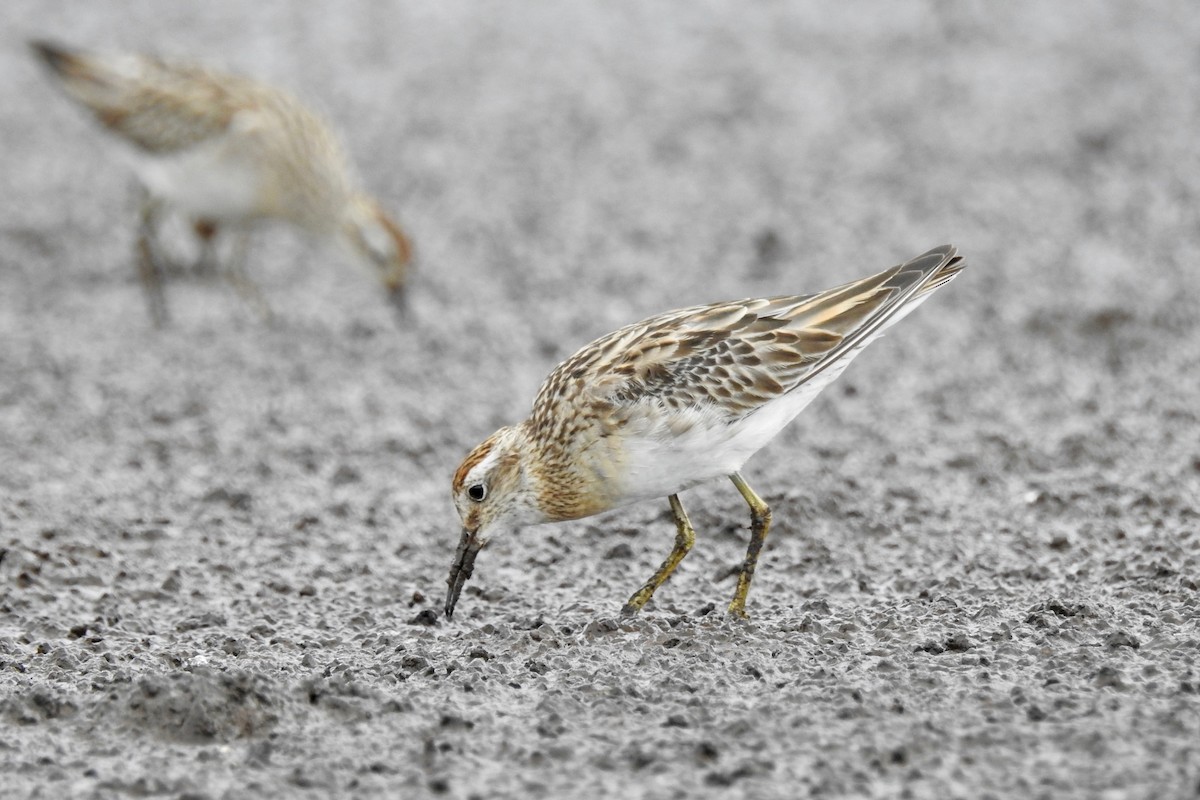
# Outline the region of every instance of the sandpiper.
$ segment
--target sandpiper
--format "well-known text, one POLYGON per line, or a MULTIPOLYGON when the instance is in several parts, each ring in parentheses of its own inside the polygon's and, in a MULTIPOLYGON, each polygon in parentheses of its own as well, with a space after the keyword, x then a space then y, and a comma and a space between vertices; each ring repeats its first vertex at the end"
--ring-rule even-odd
POLYGON ((647 499, 667 496, 676 526, 675 545, 665 561, 622 607, 624 616, 638 613, 694 545, 695 534, 678 496, 681 491, 717 477, 728 476, 751 508, 751 537, 728 613, 745 618, 746 598, 771 520, 771 510, 740 474, 745 462, 776 435, 869 344, 962 270, 966 262, 947 244, 870 277, 816 294, 733 301, 676 310, 635 323, 588 344, 557 367, 540 387, 528 420, 496 431, 465 458, 452 479, 453 500, 462 521, 461 538, 450 569, 445 614, 450 618, 480 550, 495 536, 520 525, 578 519, 647 499))
POLYGON ((162 280, 169 266, 157 235, 163 212, 170 209, 190 220, 200 242, 199 266, 215 266, 215 238, 222 227, 238 230, 233 254, 222 271, 240 293, 267 314, 266 304, 243 270, 247 224, 262 219, 282 219, 325 239, 337 240, 381 279, 393 304, 402 311, 412 249, 405 234, 374 200, 359 189, 341 144, 328 125, 291 95, 248 78, 133 53, 88 53, 41 41, 30 43, 34 51, 50 68, 69 96, 91 111, 100 123, 123 142, 143 192, 135 262, 156 325, 168 319, 162 280))

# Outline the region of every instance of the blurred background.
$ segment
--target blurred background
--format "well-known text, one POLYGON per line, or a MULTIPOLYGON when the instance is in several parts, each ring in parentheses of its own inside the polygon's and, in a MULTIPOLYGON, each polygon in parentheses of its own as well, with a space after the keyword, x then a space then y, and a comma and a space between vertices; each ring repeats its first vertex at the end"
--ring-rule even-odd
MULTIPOLYGON (((1178 732, 1196 721, 1194 705, 1154 691, 1195 679, 1195 585, 1200 478, 1196 401, 1199 389, 1200 11, 1190 2, 665 3, 81 3, 16 0, 0 7, 0 526, 11 648, 23 653, 108 609, 174 633, 147 650, 129 633, 127 681, 162 668, 162 650, 245 664, 180 623, 207 608, 222 609, 222 634, 274 669, 301 675, 301 652, 265 645, 240 622, 266 613, 295 640, 304 626, 344 631, 323 658, 368 658, 366 683, 379 689, 398 668, 380 629, 424 637, 422 659, 454 651, 463 632, 403 627, 440 589, 456 533, 447 484, 461 456, 496 427, 522 418, 544 374, 583 343, 624 324, 673 307, 737 297, 811 292, 864 276, 948 241, 966 255, 970 269, 869 352, 748 468, 748 478, 775 507, 777 527, 750 605, 777 622, 806 597, 842 596, 848 606, 894 608, 896 598, 860 595, 876 578, 906 598, 950 578, 976 590, 950 593, 964 606, 1011 593, 1015 625, 1044 592, 1112 591, 1091 603, 1132 626, 1173 614, 1192 650, 1138 656, 1169 677, 1137 700, 1184 713, 1171 723, 1099 711, 1102 726, 1159 742, 1129 749, 1095 743, 1089 722, 1051 734, 1027 731, 1022 710, 1002 746, 974 760, 923 761, 925 778, 856 781, 837 752, 810 773, 852 794, 918 784, 930 796, 1023 785, 1009 771, 1029 746, 1053 753, 1024 787, 1179 787, 1198 757, 1178 732), (171 282, 172 327, 153 330, 131 265, 136 207, 129 173, 92 121, 63 97, 27 50, 30 37, 90 48, 147 51, 256 77, 292 91, 338 128, 365 185, 411 234, 418 253, 411 328, 397 328, 371 277, 288 227, 272 227, 256 236, 249 267, 279 317, 268 326, 220 283, 171 282), (70 548, 97 547, 111 556, 77 559, 70 548), (1163 765, 1162 783, 1144 783, 1147 764, 1163 765), (1169 582, 1129 590, 1136 575, 1169 582), (1080 764, 1107 761, 1090 779, 1080 764)), ((663 509, 647 506, 526 536, 483 558, 466 628, 545 615, 578 626, 615 609, 670 544, 663 509), (637 562, 595 562, 616 543, 629 541, 637 562)), ((697 528, 716 529, 658 602, 691 610, 732 590, 714 575, 739 552, 743 510, 735 493, 714 485, 688 494, 697 528)), ((114 712, 89 700, 90 654, 72 654, 80 674, 35 673, 94 720, 114 712)), ((937 690, 968 711, 943 708, 948 733, 912 759, 932 759, 985 712, 952 686, 937 690)), ((1038 679, 991 654, 1005 681, 1042 686, 1038 679)), ((505 752, 485 747, 476 754, 479 781, 505 752)), ((668 758, 656 775, 688 783, 688 768, 668 758)), ((819 744, 824 712, 818 705, 803 731, 819 744)), ((577 752, 602 746, 578 730, 577 752)), ((1089 688, 1098 666, 1072 672, 1089 688)), ((303 747, 276 763, 314 759, 303 747)))

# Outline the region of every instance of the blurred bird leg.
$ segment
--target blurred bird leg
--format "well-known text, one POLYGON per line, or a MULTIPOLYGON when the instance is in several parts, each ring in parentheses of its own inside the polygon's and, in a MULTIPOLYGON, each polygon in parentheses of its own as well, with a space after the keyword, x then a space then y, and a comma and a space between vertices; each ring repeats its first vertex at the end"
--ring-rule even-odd
POLYGON ((191 269, 192 274, 203 277, 212 277, 219 273, 219 260, 217 250, 217 236, 219 229, 216 223, 210 220, 198 219, 193 222, 193 229, 199 242, 199 253, 191 269))
POLYGON ((245 269, 249 247, 250 233, 246 230, 239 230, 235 236, 231 255, 222 273, 241 299, 253 308, 266 323, 274 319, 273 313, 260 288, 248 275, 245 269))
POLYGON ((168 315, 163 285, 163 268, 157 250, 157 223, 162 205, 148 193, 143 191, 140 209, 138 234, 135 259, 137 265, 139 278, 146 296, 150 316, 155 327, 161 327, 167 323, 168 315))

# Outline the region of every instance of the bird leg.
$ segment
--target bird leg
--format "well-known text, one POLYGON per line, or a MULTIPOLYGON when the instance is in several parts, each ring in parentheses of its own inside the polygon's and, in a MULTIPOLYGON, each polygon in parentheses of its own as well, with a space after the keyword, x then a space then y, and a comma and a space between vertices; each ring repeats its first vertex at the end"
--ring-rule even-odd
POLYGON ((771 512, 768 506, 745 481, 740 474, 735 472, 730 478, 751 509, 751 536, 746 555, 740 571, 734 597, 728 608, 728 613, 734 617, 748 618, 745 608, 746 599, 762 547, 765 541, 771 521, 771 512))
POLYGON ((654 575, 640 588, 632 596, 622 609, 622 616, 628 617, 637 614, 660 586, 667 580, 674 570, 691 549, 695 541, 695 533, 677 495, 672 494, 669 499, 677 530, 673 549, 654 575))
POLYGON ((155 327, 161 327, 169 320, 163 284, 163 268, 157 248, 157 224, 161 206, 148 192, 142 192, 137 243, 136 262, 139 278, 146 295, 150 316, 155 327))
POLYGON ((216 245, 216 237, 219 229, 215 222, 205 219, 198 219, 193 222, 192 226, 200 244, 199 254, 191 269, 192 274, 203 277, 212 277, 218 273, 219 263, 216 245))
POLYGON ((402 285, 388 289, 388 303, 392 308, 397 326, 402 328, 411 327, 413 320, 413 314, 406 287, 402 285))
POLYGON ((224 276, 239 295, 243 301, 254 307, 264 321, 270 322, 273 318, 273 314, 260 289, 248 276, 245 269, 249 244, 249 232, 244 230, 238 231, 231 256, 223 271, 224 276))

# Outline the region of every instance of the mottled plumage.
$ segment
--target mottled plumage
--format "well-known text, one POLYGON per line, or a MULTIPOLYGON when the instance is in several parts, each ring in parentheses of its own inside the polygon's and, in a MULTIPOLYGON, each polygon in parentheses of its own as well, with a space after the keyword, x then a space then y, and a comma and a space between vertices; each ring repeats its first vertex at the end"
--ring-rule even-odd
MULTIPOLYGON (((167 207, 191 219, 201 241, 203 262, 214 260, 213 238, 220 228, 269 218, 284 220, 321 237, 339 241, 382 280, 395 304, 401 304, 412 249, 402 230, 356 184, 350 164, 336 136, 324 122, 291 95, 251 79, 137 54, 91 54, 36 41, 33 50, 51 69, 67 94, 91 112, 106 129, 128 145, 127 154, 145 192, 138 246, 138 266, 156 321, 165 320, 166 308, 162 293, 163 256, 156 240, 160 214, 167 207)), ((241 271, 242 240, 229 266, 229 276, 240 289, 256 292, 241 271)))
POLYGON ((592 342, 561 363, 542 384, 527 421, 500 430, 470 453, 454 475, 452 491, 464 528, 450 576, 446 612, 450 616, 479 549, 496 533, 515 525, 575 519, 653 497, 669 496, 677 527, 676 548, 658 572, 625 606, 628 614, 639 610, 687 552, 694 537, 677 495, 680 491, 719 476, 730 476, 751 507, 754 532, 730 612, 744 616, 745 597, 770 519, 769 509, 738 474, 746 460, 778 433, 879 334, 907 314, 966 265, 948 244, 874 276, 812 295, 754 299, 686 308, 643 320, 592 342))

